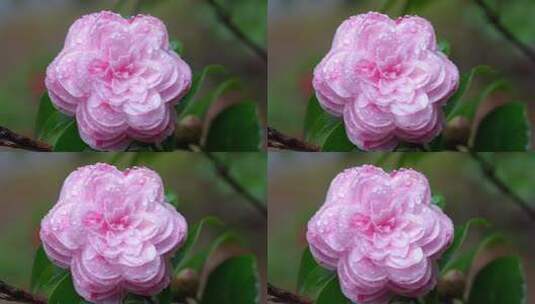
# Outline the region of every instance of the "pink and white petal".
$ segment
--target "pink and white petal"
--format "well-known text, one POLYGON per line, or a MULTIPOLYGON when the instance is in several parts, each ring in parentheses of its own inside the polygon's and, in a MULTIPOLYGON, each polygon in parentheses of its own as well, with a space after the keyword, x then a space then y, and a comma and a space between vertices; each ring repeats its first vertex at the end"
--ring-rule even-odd
POLYGON ((344 106, 353 99, 352 95, 343 86, 343 62, 349 53, 345 51, 331 51, 318 65, 314 70, 313 85, 320 105, 328 112, 333 115, 338 117, 342 116, 344 106))
POLYGON ((405 16, 396 20, 397 25, 396 28, 397 34, 403 37, 403 41, 406 46, 411 48, 413 52, 417 54, 422 51, 429 50, 434 51, 437 47, 436 37, 434 29, 431 23, 422 17, 416 16, 405 16))
POLYGON ((164 23, 159 19, 152 16, 146 15, 138 15, 128 21, 130 22, 129 30, 132 34, 135 40, 140 40, 150 44, 151 46, 159 48, 168 49, 169 47, 169 41, 168 32, 166 27, 164 23))
POLYGON ((367 124, 360 116, 363 112, 355 102, 354 104, 346 106, 344 110, 344 120, 346 133, 351 142, 357 145, 360 149, 368 151, 373 150, 392 150, 397 146, 398 141, 394 134, 393 124, 387 124, 387 120, 382 120, 387 116, 378 115, 376 120, 373 121, 374 125, 367 124))
POLYGON ((353 233, 351 225, 351 218, 355 209, 350 206, 334 204, 336 205, 326 205, 317 212, 308 223, 307 228, 306 237, 313 255, 320 264, 330 269, 335 269, 338 261, 346 250, 353 245, 353 233))

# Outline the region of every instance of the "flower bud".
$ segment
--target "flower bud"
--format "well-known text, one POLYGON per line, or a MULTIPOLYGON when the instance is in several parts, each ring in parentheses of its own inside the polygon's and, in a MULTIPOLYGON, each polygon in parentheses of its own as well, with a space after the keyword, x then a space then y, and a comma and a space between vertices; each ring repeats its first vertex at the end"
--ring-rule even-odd
POLYGON ((446 148, 452 149, 456 149, 457 146, 467 146, 470 135, 470 127, 471 129, 470 121, 464 117, 458 116, 451 120, 447 125, 443 133, 444 141, 446 148))
POLYGON ((449 270, 444 276, 440 278, 438 282, 437 289, 440 295, 444 297, 453 298, 462 298, 465 289, 466 283, 466 279, 464 273, 458 270, 449 270))
POLYGON ((181 271, 172 279, 171 286, 171 291, 178 299, 193 298, 196 296, 199 287, 200 281, 200 277, 197 271, 190 268, 186 268, 181 271))
POLYGON ((202 127, 203 129, 202 121, 196 116, 192 115, 188 115, 179 122, 177 126, 175 134, 177 141, 178 145, 199 144, 202 134, 202 127))

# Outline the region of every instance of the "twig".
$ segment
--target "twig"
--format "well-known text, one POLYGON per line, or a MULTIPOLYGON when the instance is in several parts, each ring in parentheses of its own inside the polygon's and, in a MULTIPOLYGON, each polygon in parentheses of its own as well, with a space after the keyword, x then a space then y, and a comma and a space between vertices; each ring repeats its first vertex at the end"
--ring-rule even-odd
POLYGON ((486 178, 493 184, 503 193, 507 196, 516 204, 533 220, 535 220, 535 210, 531 208, 529 203, 516 194, 508 185, 497 176, 495 167, 491 163, 484 159, 481 155, 473 151, 469 151, 471 156, 479 165, 486 178))
POLYGON ((47 152, 52 151, 52 148, 49 144, 35 140, 23 135, 18 134, 4 127, 0 126, 0 146, 3 146, 13 148, 26 150, 35 151, 47 152))
POLYGON ((46 304, 46 301, 45 301, 30 293, 24 290, 11 286, 4 282, 5 281, 0 280, 0 299, 10 302, 28 303, 39 304, 46 304))
POLYGON ((288 291, 282 289, 274 286, 268 282, 268 301, 275 303, 299 304, 312 304, 312 301, 288 291))
POLYGON ((265 49, 261 47, 252 40, 244 33, 240 30, 238 26, 234 23, 230 14, 226 10, 226 9, 214 0, 205 0, 213 9, 220 21, 227 29, 233 33, 233 35, 246 45, 253 51, 265 62, 267 62, 267 53, 265 49))
POLYGON ((317 152, 321 150, 314 145, 307 143, 296 138, 291 137, 280 132, 274 128, 268 127, 268 147, 273 148, 287 150, 299 151, 308 152, 317 152))
POLYGON ((215 156, 211 153, 203 150, 203 153, 212 163, 218 175, 232 188, 239 194, 243 196, 255 209, 263 215, 267 217, 267 209, 265 205, 261 201, 255 197, 250 193, 232 177, 229 173, 229 168, 215 156))
POLYGON ((535 50, 521 41, 509 30, 501 23, 499 16, 491 7, 486 4, 484 0, 473 0, 481 9, 485 14, 488 21, 494 26, 496 30, 500 32, 504 37, 506 39, 520 50, 535 64, 535 50))

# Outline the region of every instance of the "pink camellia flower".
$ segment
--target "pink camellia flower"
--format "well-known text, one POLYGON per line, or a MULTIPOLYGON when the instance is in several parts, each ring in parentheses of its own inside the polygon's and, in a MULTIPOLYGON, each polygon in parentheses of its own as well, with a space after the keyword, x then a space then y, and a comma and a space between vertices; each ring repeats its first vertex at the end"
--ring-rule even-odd
POLYGON ((411 169, 404 169, 387 174, 382 169, 369 165, 346 170, 337 176, 332 182, 328 191, 325 203, 309 222, 306 236, 311 252, 320 265, 337 272, 343 293, 350 299, 358 303, 386 303, 394 295, 416 297, 425 294, 436 284, 437 270, 436 261, 451 243, 453 234, 453 223, 437 206, 431 204, 430 188, 427 179, 421 174, 411 169))
POLYGON ((192 78, 190 67, 170 48, 167 30, 164 24, 153 16, 139 15, 126 20, 116 13, 104 11, 84 16, 76 21, 70 28, 62 51, 48 67, 45 83, 52 101, 57 108, 68 115, 76 117, 81 138, 92 148, 100 150, 118 150, 126 148, 132 140, 150 143, 159 143, 174 132, 175 124, 175 115, 173 107, 189 90, 192 78))
POLYGON ((443 129, 443 114, 441 108, 458 87, 459 75, 457 67, 438 49, 433 26, 423 18, 412 16, 407 16, 394 20, 385 15, 371 12, 349 18, 338 28, 330 51, 315 69, 313 83, 319 103, 326 111, 338 117, 343 117, 349 139, 363 150, 392 150, 401 141, 416 143, 428 143, 443 129))
POLYGON ((54 263, 63 268, 70 268, 75 289, 86 300, 96 303, 119 303, 127 292, 143 295, 155 295, 168 285, 170 269, 168 258, 183 242, 187 233, 187 222, 165 199, 162 181, 157 173, 146 168, 134 168, 121 172, 113 166, 105 164, 97 164, 79 168, 68 176, 64 183, 57 203, 42 220, 40 235, 45 252, 54 263))

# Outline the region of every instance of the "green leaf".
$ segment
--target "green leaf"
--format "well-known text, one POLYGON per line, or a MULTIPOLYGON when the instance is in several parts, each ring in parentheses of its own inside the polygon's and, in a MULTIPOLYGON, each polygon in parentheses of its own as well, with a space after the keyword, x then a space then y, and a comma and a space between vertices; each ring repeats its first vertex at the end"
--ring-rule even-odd
POLYGON ((514 256, 499 257, 482 268, 475 277, 469 296, 468 304, 500 304, 504 303, 513 304, 522 304, 527 303, 527 294, 526 287, 520 259, 514 256))
POLYGON ((527 112, 526 107, 523 103, 517 102, 512 102, 496 108, 489 113, 481 122, 478 127, 473 146, 475 151, 526 151, 530 145, 530 126, 527 117, 527 112))
POLYGON ((47 93, 42 96, 39 108, 37 117, 35 131, 36 129, 36 135, 39 140, 45 141, 54 146, 57 140, 70 125, 74 121, 73 118, 67 116, 60 112, 53 106, 49 97, 47 93))
POLYGON ((54 289, 49 298, 48 304, 63 304, 70 303, 68 304, 86 303, 76 292, 73 285, 70 274, 66 274, 63 278, 54 289))
POLYGON ((170 41, 170 45, 171 49, 177 53, 177 54, 182 55, 183 53, 183 45, 181 41, 177 39, 174 39, 170 41))
POLYGON ((173 205, 177 210, 179 205, 179 201, 178 197, 175 192, 168 190, 167 190, 165 194, 166 201, 172 205, 173 205))
POLYGON ((31 277, 30 284, 30 289, 32 292, 36 292, 40 291, 48 294, 51 290, 67 273, 67 271, 60 268, 53 264, 48 258, 42 246, 37 249, 35 256, 33 264, 31 277))
POLYGON ((482 218, 473 218, 468 221, 464 224, 460 226, 456 226, 454 232, 454 238, 452 243, 448 249, 444 253, 439 261, 439 266, 442 271, 449 267, 449 263, 451 259, 461 247, 464 242, 466 238, 470 228, 474 225, 488 226, 489 222, 482 218))
POLYGON ((330 134, 325 140, 322 146, 322 151, 327 152, 349 152, 355 150, 357 150, 354 144, 349 141, 346 134, 344 124, 340 121, 334 128, 330 134))
POLYGON ((69 127, 73 120, 72 118, 65 115, 57 111, 52 113, 43 126, 39 135, 38 133, 38 139, 42 140, 54 145, 57 140, 64 130, 69 127))
POLYGON ((170 287, 167 287, 159 294, 155 297, 158 299, 158 304, 171 304, 173 299, 173 295, 170 287))
POLYGON ((479 94, 478 98, 471 101, 467 101, 459 105, 457 110, 454 115, 457 116, 463 116, 471 120, 473 120, 476 114, 478 108, 481 104, 484 101, 492 94, 498 91, 504 91, 510 89, 510 85, 505 79, 500 79, 493 82, 486 86, 484 90, 479 94))
POLYGON ((432 204, 436 205, 437 206, 441 209, 444 209, 446 205, 445 197, 439 194, 437 195, 433 195, 432 200, 432 204))
POLYGON ((451 46, 449 42, 447 40, 443 39, 439 39, 438 44, 438 49, 446 55, 449 56, 451 52, 451 46))
POLYGON ((315 304, 351 304, 352 302, 344 296, 339 285, 338 279, 334 276, 320 292, 315 304))
POLYGON ((404 11, 404 14, 411 13, 415 13, 423 9, 427 6, 436 1, 426 0, 407 0, 404 11))
POLYGON ((300 267, 298 274, 298 289, 299 293, 306 295, 314 299, 316 299, 319 293, 328 283, 334 276, 335 278, 335 273, 324 268, 316 263, 308 247, 307 247, 302 255, 300 267))
POLYGON ((306 141, 314 144, 326 151, 336 151, 336 149, 342 149, 339 151, 349 151, 356 148, 346 137, 343 121, 332 116, 322 109, 316 97, 312 96, 309 101, 305 118, 304 131, 306 141))
POLYGON ((482 75, 490 73, 494 71, 488 66, 479 65, 473 68, 468 72, 462 74, 460 81, 459 87, 455 94, 449 99, 447 103, 444 107, 444 113, 448 121, 457 115, 458 110, 459 112, 459 107, 462 107, 462 103, 459 102, 464 96, 470 87, 474 77, 477 75, 482 75))
POLYGON ((258 151, 260 147, 261 133, 256 111, 256 104, 253 102, 243 102, 232 106, 225 109, 211 122, 207 137, 205 144, 205 148, 210 151, 258 151))
POLYGON ((182 269, 189 268, 196 270, 198 272, 202 271, 205 263, 210 257, 214 255, 218 248, 219 248, 224 244, 231 242, 239 242, 240 240, 235 233, 231 232, 226 232, 221 235, 214 241, 213 241, 208 250, 203 250, 187 259, 184 260, 181 267, 182 269))
POLYGON ((444 273, 452 269, 460 270, 465 273, 468 273, 474 260, 484 251, 486 250, 507 242, 507 240, 504 235, 497 233, 493 233, 480 242, 478 246, 460 255, 456 258, 451 261, 443 271, 444 273))
POLYGON ((53 113, 57 111, 54 107, 51 101, 47 92, 45 92, 41 97, 38 111, 36 120, 35 131, 36 136, 39 136, 39 134, 42 134, 44 125, 48 119, 52 114, 53 113))
POLYGON ((204 227, 208 225, 213 226, 221 226, 222 222, 218 218, 212 217, 205 217, 198 223, 191 228, 188 233, 187 240, 179 251, 175 254, 171 260, 174 269, 176 274, 181 270, 184 260, 188 258, 191 254, 190 250, 195 246, 202 231, 204 227))
POLYGON ((205 80, 207 76, 217 74, 223 73, 226 71, 224 67, 220 65, 208 65, 198 74, 194 75, 192 82, 192 85, 188 93, 175 107, 177 114, 179 114, 179 118, 182 118, 186 116, 184 112, 190 107, 193 99, 197 94, 203 85, 205 80))
POLYGON ((203 304, 210 304, 214 303, 223 304, 247 304, 260 303, 260 285, 256 261, 253 255, 244 255, 230 258, 218 266, 209 276, 200 303, 203 304))
POLYGON ((88 146, 80 137, 76 121, 72 120, 63 131, 61 131, 54 145, 54 151, 61 152, 81 152, 89 148, 88 146))

